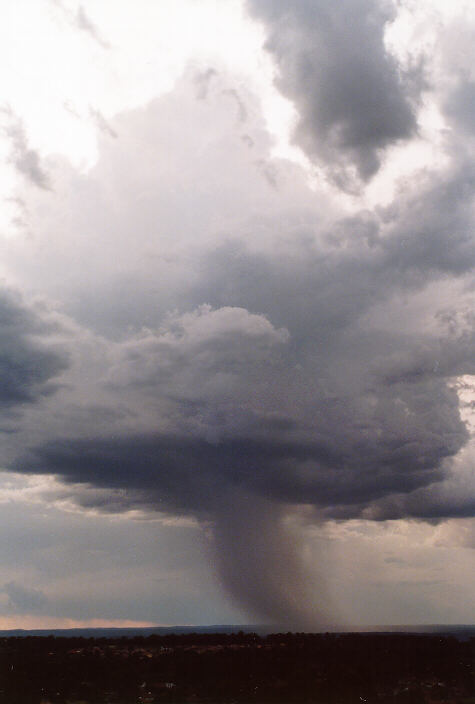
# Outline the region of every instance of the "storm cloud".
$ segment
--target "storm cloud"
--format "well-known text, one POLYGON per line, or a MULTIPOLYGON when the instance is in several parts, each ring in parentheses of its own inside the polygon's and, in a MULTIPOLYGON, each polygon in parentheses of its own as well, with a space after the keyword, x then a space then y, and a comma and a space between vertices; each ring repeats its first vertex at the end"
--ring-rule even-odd
MULTIPOLYGON (((22 196, 29 206, 31 236, 16 237, 5 252, 5 267, 29 294, 43 293, 61 320, 61 353, 43 340, 50 331, 35 313, 8 294, 0 303, 4 375, 0 387, 1 406, 23 405, 13 438, 2 450, 2 462, 18 474, 54 475, 62 482, 63 494, 84 509, 110 513, 137 511, 193 517, 212 534, 215 563, 224 586, 247 612, 299 627, 324 623, 330 606, 324 589, 310 596, 300 542, 286 520, 290 511, 306 509, 318 527, 323 521, 411 519, 434 521, 474 515, 470 430, 460 384, 475 375, 473 147, 469 128, 472 83, 457 78, 430 98, 458 130, 441 129, 438 138, 443 156, 395 181, 380 203, 356 194, 351 202, 340 190, 360 193, 379 173, 390 146, 405 146, 408 163, 417 151, 419 106, 414 86, 384 42, 385 29, 396 16, 394 5, 375 1, 286 3, 249 0, 247 8, 266 27, 266 52, 275 62, 278 89, 293 101, 298 117, 294 139, 330 178, 325 184, 311 182, 305 166, 276 156, 257 96, 230 73, 218 68, 189 68, 169 93, 112 118, 96 108, 90 112, 101 129, 98 161, 87 173, 60 159, 53 164, 55 191, 24 186, 22 196)), ((84 14, 82 29, 95 36, 84 14)))
MULTIPOLYGON (((446 201, 456 186, 433 182, 418 196, 425 218, 418 218, 413 202, 402 203, 386 222, 363 216, 335 223, 330 244, 304 244, 306 257, 297 250, 283 261, 268 252, 258 254, 230 242, 196 263, 201 276, 177 292, 182 299, 212 300, 192 311, 167 315, 158 329, 146 329, 122 342, 110 343, 102 374, 97 380, 107 393, 130 408, 132 428, 144 422, 142 413, 154 419, 155 431, 139 432, 111 427, 111 437, 98 437, 86 425, 83 438, 57 438, 33 449, 13 466, 16 471, 55 473, 67 481, 131 491, 136 503, 211 518, 233 489, 282 504, 312 504, 327 517, 357 516, 393 495, 409 495, 446 479, 446 460, 456 455, 469 439, 452 379, 475 372, 473 318, 468 315, 458 320, 436 308, 432 310, 432 330, 410 331, 387 323, 406 314, 407 305, 401 297, 410 289, 414 298, 449 274, 463 276, 471 270, 472 247, 463 227, 467 214, 453 197, 449 216, 459 229, 463 256, 457 254, 457 239, 448 256, 437 235, 447 228, 446 201), (356 231, 359 246, 341 245, 356 231)), ((415 512, 398 499, 394 517, 415 512)))
POLYGON ((378 171, 384 149, 397 141, 411 137, 416 129, 415 112, 410 99, 410 92, 395 61, 384 46, 384 28, 396 13, 391 3, 378 0, 362 0, 337 3, 308 0, 292 3, 270 0, 248 0, 248 8, 264 21, 268 32, 266 47, 275 59, 278 70, 277 86, 296 105, 298 116, 295 139, 311 158, 323 162, 334 179, 347 189, 354 184, 353 167, 360 179, 367 180, 378 171))
POLYGON ((56 388, 54 380, 67 366, 67 357, 64 350, 48 345, 48 332, 51 333, 51 323, 47 324, 35 310, 25 305, 12 291, 3 289, 0 293, 0 365, 1 369, 0 388, 0 408, 5 411, 27 403, 34 403, 43 397, 52 393, 56 388))

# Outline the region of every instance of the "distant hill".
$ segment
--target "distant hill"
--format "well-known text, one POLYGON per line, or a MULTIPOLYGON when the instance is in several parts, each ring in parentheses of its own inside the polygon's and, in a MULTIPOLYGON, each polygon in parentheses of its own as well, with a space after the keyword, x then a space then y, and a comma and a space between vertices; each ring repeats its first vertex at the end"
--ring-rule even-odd
MULTIPOLYGON (((59 629, 24 629, 0 630, 0 637, 20 637, 39 636, 101 638, 112 638, 175 634, 200 633, 236 633, 240 631, 247 633, 254 632, 263 635, 271 633, 290 631, 288 626, 270 626, 254 624, 248 625, 220 625, 205 626, 156 626, 141 628, 81 628, 59 629)), ((352 632, 367 633, 395 633, 451 635, 459 640, 468 640, 475 637, 475 625, 434 625, 371 626, 326 628, 322 630, 337 633, 348 633, 352 632)))
POLYGON ((348 629, 348 631, 352 631, 384 634, 385 633, 396 633, 437 635, 452 636, 461 641, 468 640, 475 637, 475 625, 463 624, 451 624, 449 625, 437 624, 431 625, 410 625, 388 626, 378 626, 364 627, 353 629, 348 629))
POLYGON ((267 633, 275 629, 254 625, 212 625, 208 626, 172 626, 130 627, 126 628, 120 627, 92 628, 46 629, 24 629, 0 630, 0 637, 16 637, 39 636, 71 637, 102 638, 130 637, 156 635, 199 633, 223 633, 252 632, 267 633))

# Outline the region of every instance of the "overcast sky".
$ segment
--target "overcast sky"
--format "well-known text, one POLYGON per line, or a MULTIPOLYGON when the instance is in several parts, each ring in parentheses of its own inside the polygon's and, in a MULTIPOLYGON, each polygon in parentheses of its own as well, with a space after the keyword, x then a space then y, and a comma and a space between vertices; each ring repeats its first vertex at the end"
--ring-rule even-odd
POLYGON ((85 625, 271 623, 307 630, 338 624, 473 623, 475 524, 475 283, 474 188, 475 106, 475 13, 472 2, 432 0, 137 0, 19 0, 6 7, 0 42, 0 248, 0 628, 85 625))

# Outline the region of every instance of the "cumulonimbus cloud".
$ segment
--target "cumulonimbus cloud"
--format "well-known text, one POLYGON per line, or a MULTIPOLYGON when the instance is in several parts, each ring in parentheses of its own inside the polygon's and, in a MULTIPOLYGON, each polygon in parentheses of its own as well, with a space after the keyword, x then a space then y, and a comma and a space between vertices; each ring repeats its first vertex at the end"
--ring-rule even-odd
MULTIPOLYGON (((470 233, 471 209, 467 196, 472 187, 471 167, 462 161, 441 174, 421 177, 417 193, 405 192, 386 212, 362 213, 320 222, 317 213, 310 217, 312 232, 285 242, 285 229, 302 228, 300 216, 289 208, 285 220, 269 217, 258 225, 267 245, 256 250, 251 239, 238 240, 235 223, 231 237, 192 248, 193 258, 173 253, 174 241, 157 242, 162 258, 145 263, 135 296, 150 297, 151 273, 157 270, 166 299, 175 301, 177 311, 119 342, 102 338, 106 356, 95 385, 105 393, 101 403, 128 409, 130 420, 120 429, 114 425, 95 436, 94 423, 82 425, 80 436, 47 437, 15 463, 16 470, 59 473, 64 479, 145 491, 165 509, 199 511, 212 508, 212 496, 231 484, 279 502, 313 504, 338 517, 344 506, 360 507, 393 494, 408 494, 443 479, 446 461, 461 449, 468 438, 452 381, 457 376, 474 373, 472 325, 468 317, 460 330, 445 329, 440 312, 448 301, 435 301, 423 314, 433 320, 428 329, 407 330, 402 321, 411 319, 414 310, 404 302, 408 292, 415 298, 448 278, 455 286, 472 272, 475 249, 470 233), (453 233, 448 248, 446 231, 453 233), (280 242, 287 248, 281 257, 280 242)), ((260 178, 240 141, 241 167, 256 183, 260 178)), ((159 125, 161 109, 169 110, 166 99, 150 108, 150 119, 159 125)), ((105 277, 121 276, 104 258, 105 277)), ((144 313, 134 306, 129 312, 131 325, 144 313)), ((260 204, 275 200, 271 188, 260 204)), ((214 159, 225 157, 220 144, 214 159)), ((202 102, 195 99, 198 112, 203 112, 202 102)), ((100 218, 117 216, 103 211, 100 218)))
MULTIPOLYGON (((269 556, 277 555, 268 516, 282 545, 286 544, 285 506, 311 505, 320 519, 468 516, 473 510, 473 496, 452 480, 470 433, 461 414, 456 379, 475 374, 472 278, 475 256, 473 233, 473 171, 468 137, 463 151, 455 136, 448 141, 443 168, 420 170, 385 207, 344 209, 337 188, 330 196, 310 188, 300 167, 272 157, 270 140, 254 100, 213 69, 213 78, 197 96, 196 76, 184 78, 169 95, 109 122, 121 139, 103 141, 99 163, 85 176, 62 162, 56 169, 57 194, 44 191, 26 194, 42 206, 31 209, 34 241, 15 240, 5 258, 17 278, 61 301, 62 317, 78 320, 70 326, 71 365, 64 373, 64 385, 40 407, 35 404, 63 363, 36 348, 21 326, 12 328, 10 348, 27 357, 22 370, 3 391, 5 406, 29 399, 31 407, 17 424, 18 440, 11 442, 7 465, 16 472, 55 474, 68 484, 80 505, 125 512, 133 508, 190 514, 214 526, 221 573, 243 603, 274 618, 286 599, 292 622, 303 623, 309 612, 289 603, 293 580, 272 584, 273 606, 265 611, 258 567, 267 545, 269 556), (241 559, 254 548, 254 558, 247 563, 254 587, 247 589, 225 554, 238 530, 241 559), (236 118, 236 104, 246 106, 246 124, 236 118), (263 176, 262 163, 272 164, 273 182, 263 176), (245 502, 253 514, 246 526, 245 502)), ((363 181, 376 172, 383 149, 414 134, 416 118, 395 63, 384 48, 383 29, 390 15, 374 2, 345 3, 333 9, 326 3, 274 4, 255 0, 251 5, 269 26, 268 46, 281 69, 281 89, 295 101, 300 117, 298 140, 339 176, 355 167, 363 181), (351 24, 355 36, 345 42, 351 24)), ((455 104, 458 122, 464 102, 455 104)), ((0 325, 10 331, 7 317, 0 325)))

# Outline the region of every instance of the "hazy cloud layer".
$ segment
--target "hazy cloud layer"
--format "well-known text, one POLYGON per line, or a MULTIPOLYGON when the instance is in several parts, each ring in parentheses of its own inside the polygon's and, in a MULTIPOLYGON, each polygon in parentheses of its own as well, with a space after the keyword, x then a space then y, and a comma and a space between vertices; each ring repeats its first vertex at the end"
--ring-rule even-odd
POLYGON ((30 588, 14 582, 10 582, 0 587, 0 592, 6 594, 8 598, 8 609, 14 612, 24 613, 25 612, 30 613, 43 612, 47 604, 47 600, 44 594, 39 590, 30 588))

